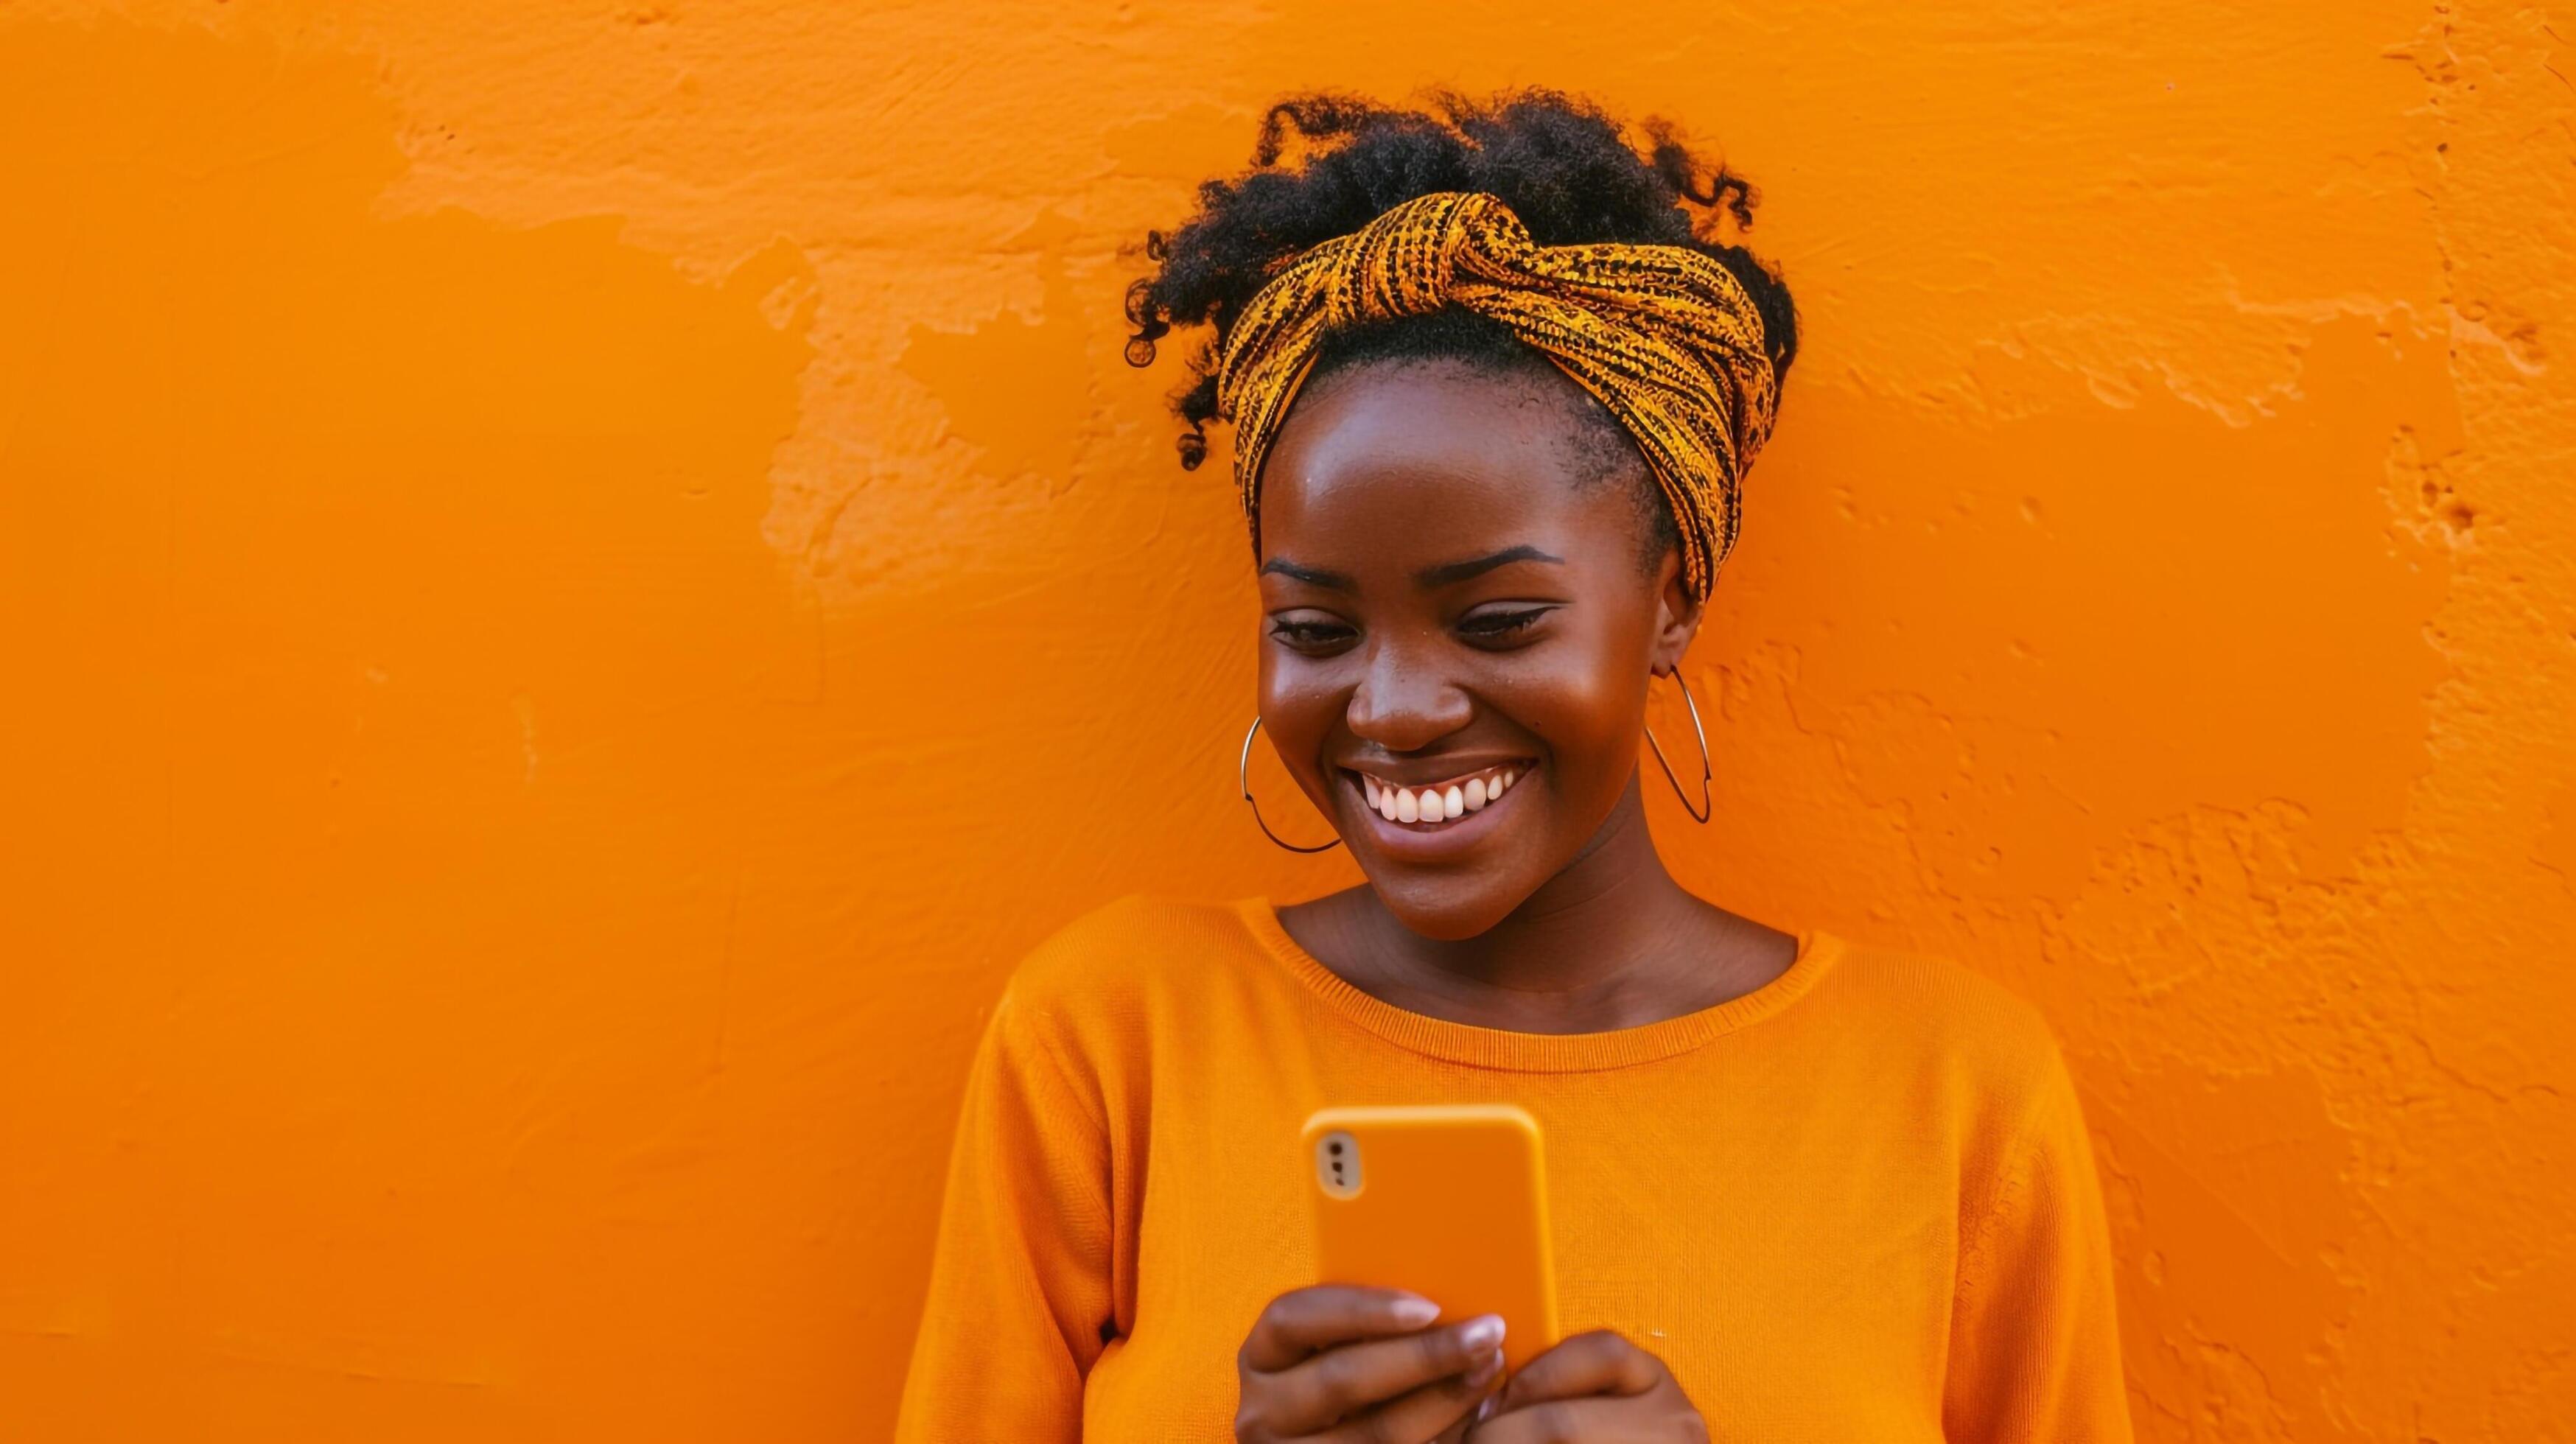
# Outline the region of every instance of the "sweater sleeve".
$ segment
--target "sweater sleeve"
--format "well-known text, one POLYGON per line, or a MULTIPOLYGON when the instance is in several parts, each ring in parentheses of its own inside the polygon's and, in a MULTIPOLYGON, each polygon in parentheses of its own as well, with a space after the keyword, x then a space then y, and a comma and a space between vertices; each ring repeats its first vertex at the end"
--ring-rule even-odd
POLYGON ((1052 1041, 1030 1009, 1006 993, 985 1031, 972 1068, 949 1166, 928 1296, 912 1355, 896 1435, 899 1444, 971 1440, 1076 1441, 1082 1433, 1084 1377, 1104 1349, 1103 1326, 1112 1316, 1108 1138, 1098 1103, 1075 1088, 1052 1041))
POLYGON ((2127 1444, 2132 1438, 2113 1295, 2113 1263, 2102 1194, 2081 1109, 2062 1059, 2053 1048, 2039 1093, 1982 1206, 1970 1214, 1963 1234, 1954 1304, 1944 1412, 1944 1436, 1957 1444, 2127 1444))

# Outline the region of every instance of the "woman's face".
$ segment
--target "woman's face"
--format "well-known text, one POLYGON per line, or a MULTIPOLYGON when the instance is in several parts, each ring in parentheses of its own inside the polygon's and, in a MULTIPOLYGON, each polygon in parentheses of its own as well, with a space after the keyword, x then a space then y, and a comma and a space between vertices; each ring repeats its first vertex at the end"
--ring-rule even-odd
POLYGON ((1668 550, 1654 577, 1641 571, 1634 452, 1606 467, 1595 403, 1560 373, 1498 375, 1450 361, 1383 363, 1325 377, 1303 391, 1266 458, 1260 505, 1262 630, 1258 687, 1264 730, 1305 793, 1330 816, 1385 904, 1416 933, 1449 940, 1482 934, 1585 852, 1632 790, 1649 675, 1676 665, 1700 618, 1678 583, 1678 557, 1668 550), (1425 819, 1427 790, 1444 815, 1425 819))

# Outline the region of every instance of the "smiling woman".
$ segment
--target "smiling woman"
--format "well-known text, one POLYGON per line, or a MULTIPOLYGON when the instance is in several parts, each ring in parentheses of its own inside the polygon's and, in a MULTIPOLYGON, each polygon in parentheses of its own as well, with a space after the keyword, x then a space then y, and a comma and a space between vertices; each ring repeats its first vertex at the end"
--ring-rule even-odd
POLYGON ((1262 604, 1255 724, 1367 874, 1365 885, 1300 903, 1123 898, 1064 929, 1016 972, 976 1060, 903 1418, 907 1439, 1811 1440, 2107 1440, 2128 1438, 2101 1200, 2080 1110, 2056 1047, 2034 1010, 1963 968, 1730 913, 1690 893, 1667 872, 1646 822, 1639 762, 1650 683, 1677 675, 1739 526, 1739 496, 1797 347, 1786 285, 1719 230, 1752 222, 1753 191, 1653 126, 1642 150, 1587 103, 1538 92, 1419 113, 1317 96, 1275 110, 1246 177, 1203 187, 1201 214, 1148 248, 1161 267, 1130 295, 1140 365, 1175 324, 1212 326, 1217 344, 1178 403, 1195 465, 1208 421, 1229 421, 1262 604), (1506 1378, 1499 1316, 1467 1317, 1377 1279, 1318 1278, 1296 1150, 1301 1120, 1324 1106, 1512 1103, 1542 1129, 1562 1338, 1506 1378))
POLYGON ((1649 673, 1673 671, 1701 612, 1680 590, 1676 549, 1657 550, 1658 571, 1640 582, 1642 465, 1628 446, 1626 475, 1595 479, 1594 401, 1536 357, 1506 371, 1448 359, 1380 362, 1312 384, 1272 449, 1261 508, 1269 550, 1259 577, 1270 633, 1260 653, 1260 714, 1282 758, 1360 858, 1374 897, 1413 933, 1447 940, 1483 935, 1556 878, 1568 892, 1654 858, 1644 827, 1637 761, 1649 673), (1475 827, 1445 825, 1447 789, 1486 771, 1529 783, 1475 827), (1391 804, 1365 790, 1370 775, 1396 792, 1391 804))

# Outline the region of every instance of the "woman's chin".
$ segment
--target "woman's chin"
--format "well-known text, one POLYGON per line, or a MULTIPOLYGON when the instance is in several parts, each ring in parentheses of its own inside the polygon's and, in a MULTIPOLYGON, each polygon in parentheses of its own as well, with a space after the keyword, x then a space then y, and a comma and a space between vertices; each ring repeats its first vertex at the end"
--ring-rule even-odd
POLYGON ((1402 868, 1392 876, 1370 875, 1370 884, 1387 910, 1414 933, 1438 941, 1459 941, 1481 935, 1502 921, 1525 900, 1530 890, 1498 887, 1490 874, 1437 876, 1402 868))

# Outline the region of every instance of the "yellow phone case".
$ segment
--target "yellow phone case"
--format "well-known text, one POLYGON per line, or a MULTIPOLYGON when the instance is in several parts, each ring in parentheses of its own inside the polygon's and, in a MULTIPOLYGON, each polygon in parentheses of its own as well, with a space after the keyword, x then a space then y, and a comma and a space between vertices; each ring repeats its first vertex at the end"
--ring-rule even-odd
POLYGON ((1506 1320, 1505 1367, 1514 1370, 1558 1341, 1543 1159, 1538 1125, 1527 1112, 1510 1104, 1331 1107, 1314 1113, 1303 1127, 1303 1153, 1314 1203, 1319 1281, 1405 1289, 1441 1305, 1441 1324, 1494 1312, 1506 1320))

